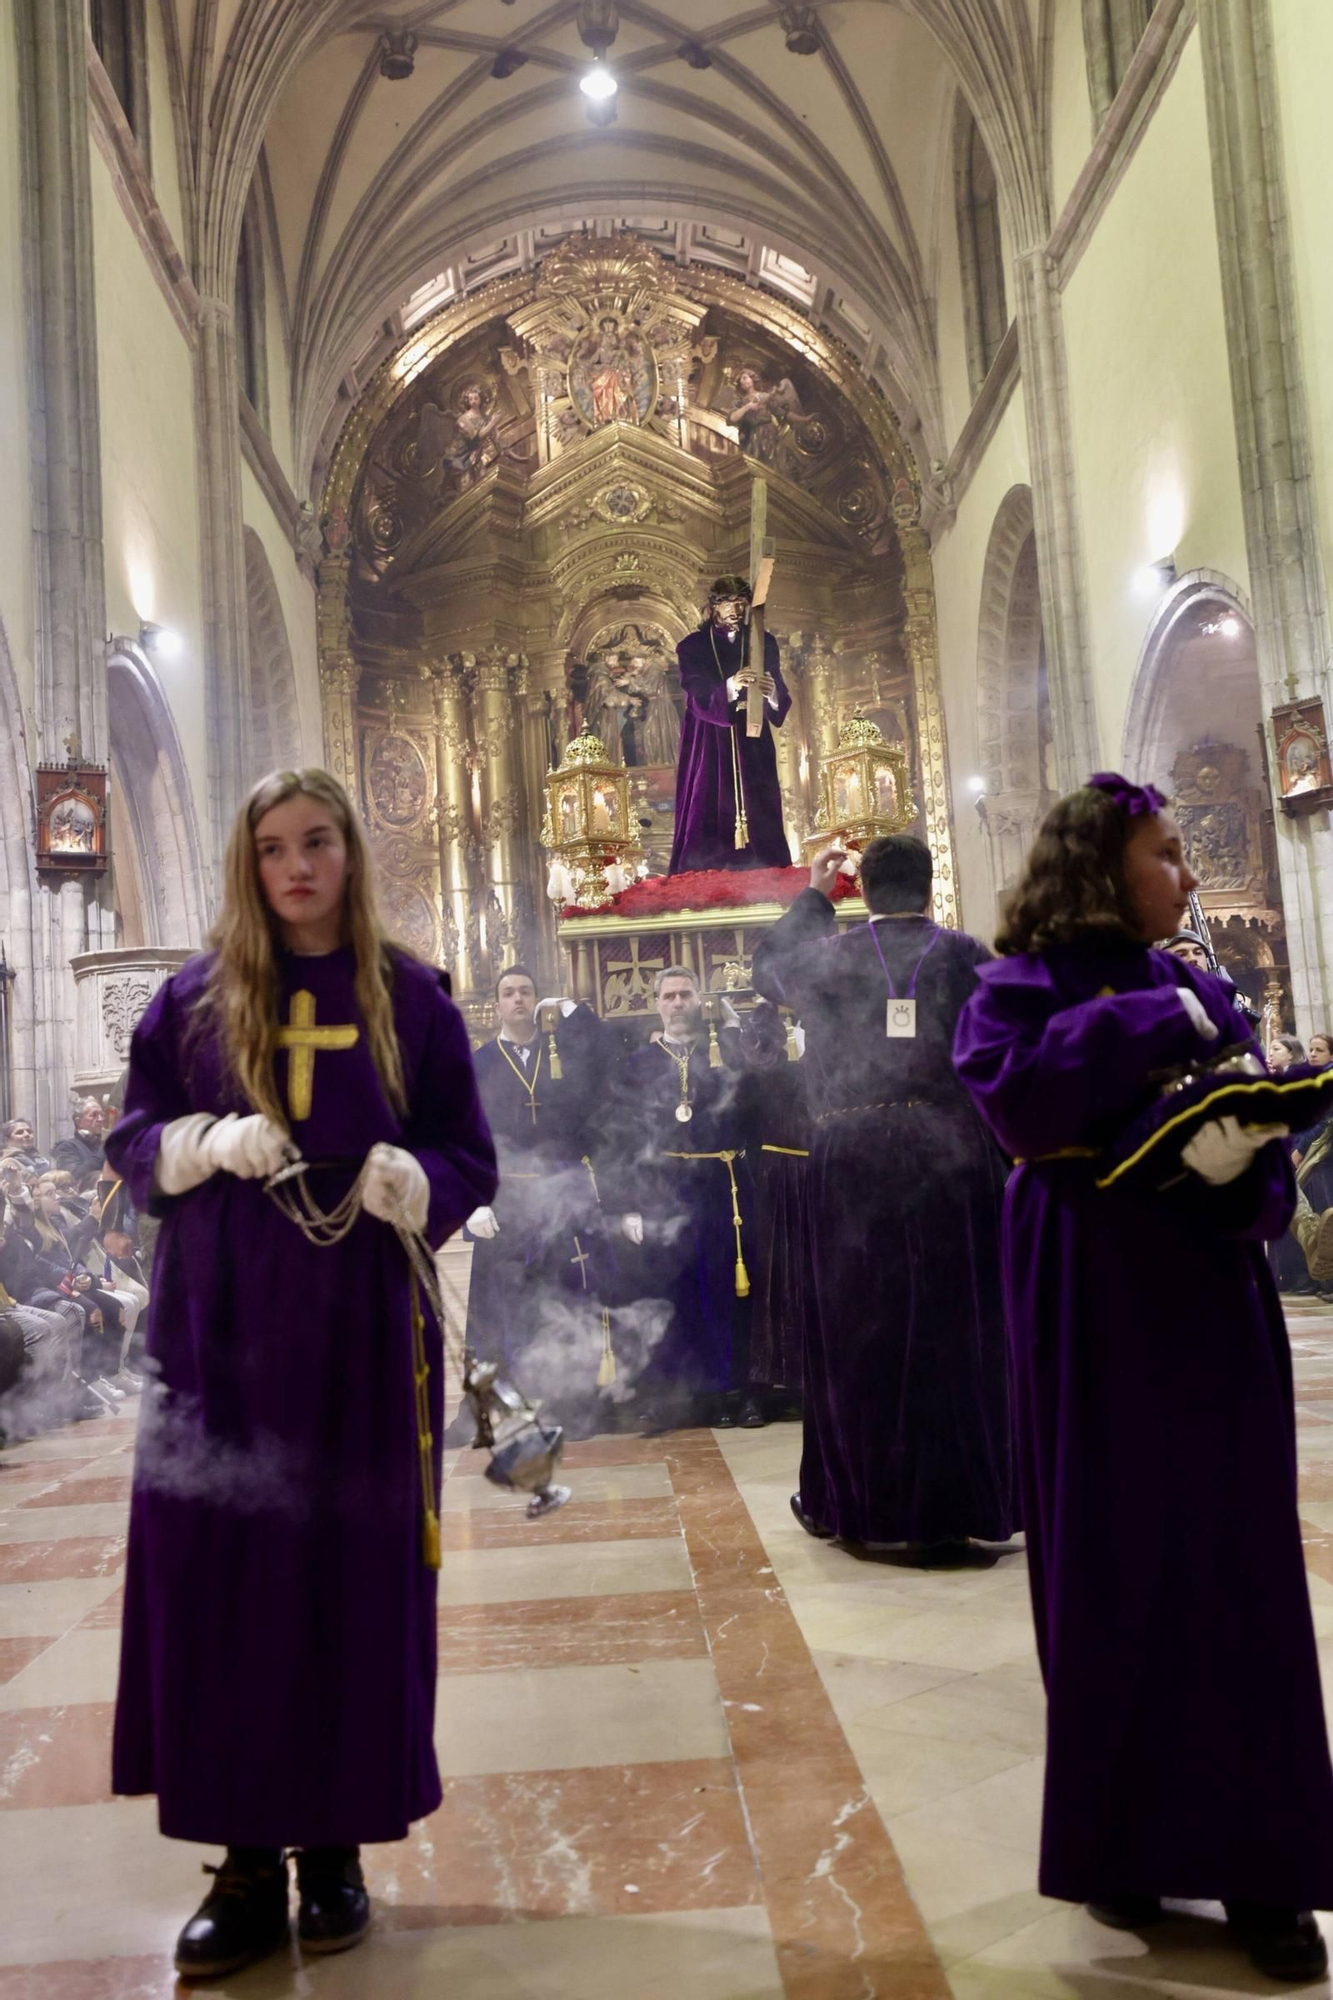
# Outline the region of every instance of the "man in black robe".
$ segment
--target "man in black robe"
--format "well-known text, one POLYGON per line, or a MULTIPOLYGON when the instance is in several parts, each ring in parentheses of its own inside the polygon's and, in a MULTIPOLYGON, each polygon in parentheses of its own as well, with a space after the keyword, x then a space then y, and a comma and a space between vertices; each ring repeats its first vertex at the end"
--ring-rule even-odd
POLYGON ((627 1279, 643 1296, 668 1300, 671 1318, 637 1379, 640 1423, 649 1432, 697 1421, 732 1427, 738 1418, 763 1423, 758 1407, 737 1406, 747 1381, 750 1311, 747 1257, 753 1250, 753 1188, 747 1152, 753 1114, 739 1027, 732 1022, 716 1028, 717 1063, 712 1062, 713 1039, 703 1020, 699 984, 693 972, 674 965, 658 973, 655 986, 661 1029, 629 1058, 621 1078, 614 1136, 618 1155, 615 1179, 620 1204, 634 1203, 623 1219, 624 1235, 640 1254, 627 1260, 627 1279))
MULTIPOLYGON (((605 1296, 610 1282, 610 1258, 600 1206, 601 1185, 592 1154, 608 1051, 606 1032, 589 1008, 564 999, 554 1036, 539 1031, 537 984, 528 968, 516 964, 501 974, 496 986, 497 1035, 475 1052, 474 1066, 482 1102, 496 1145, 501 1184, 493 1202, 470 1216, 466 1233, 474 1244, 468 1310, 469 1342, 483 1358, 500 1360, 532 1399, 542 1399, 571 1433, 589 1435, 596 1426, 599 1375, 606 1346, 605 1296), (553 1074, 552 1041, 560 1074, 553 1074)), ((469 1423, 465 1414, 449 1442, 458 1442, 469 1423)))
POLYGON ((861 860, 861 887, 872 917, 839 934, 828 894, 845 853, 835 847, 815 858, 810 887, 761 941, 753 961, 757 990, 794 1008, 804 1024, 812 1124, 810 1182, 813 1293, 804 1394, 804 1446, 796 1514, 811 1533, 918 1555, 975 1540, 1007 1541, 1013 1527, 1009 1401, 1000 1278, 1001 1161, 954 1073, 951 1054, 955 1024, 989 952, 966 934, 939 929, 928 917, 932 872, 930 851, 909 835, 871 841, 861 860))

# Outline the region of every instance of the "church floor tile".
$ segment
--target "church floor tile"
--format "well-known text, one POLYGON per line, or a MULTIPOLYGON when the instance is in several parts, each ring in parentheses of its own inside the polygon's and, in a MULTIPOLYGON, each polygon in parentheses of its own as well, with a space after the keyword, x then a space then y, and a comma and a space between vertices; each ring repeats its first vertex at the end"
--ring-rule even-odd
MULTIPOLYGON (((810 1542, 789 1516, 800 1432, 781 1424, 762 1432, 599 1438, 569 1447, 570 1506, 530 1525, 518 1499, 483 1480, 484 1453, 450 1453, 444 1490, 438 1717, 445 1799, 403 1842, 366 1853, 379 1916, 365 1947, 342 1958, 302 1966, 293 1949, 209 1989, 229 2000, 409 2000, 454 1991, 474 2000, 681 2000, 1077 2000, 1232 1996, 1273 1990, 1225 1945, 1216 1908, 1180 1914, 1145 1942, 1041 1897, 1035 1887, 1044 1723, 1021 1544, 978 1569, 919 1573, 810 1542)), ((159 1838, 153 1800, 108 1797, 108 1741, 117 1657, 129 1467, 126 1415, 0 1458, 0 2000, 163 2000, 175 1991, 169 1956, 178 1924, 200 1898, 203 1850, 159 1838)), ((1321 1657, 1333 1672, 1333 1314, 1294 1314, 1304 1542, 1321 1657)))

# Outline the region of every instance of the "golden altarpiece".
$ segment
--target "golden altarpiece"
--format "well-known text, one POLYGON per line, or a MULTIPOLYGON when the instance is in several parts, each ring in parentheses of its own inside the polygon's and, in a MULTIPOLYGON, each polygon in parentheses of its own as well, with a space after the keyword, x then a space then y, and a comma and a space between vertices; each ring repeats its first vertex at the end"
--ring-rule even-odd
POLYGON ((788 836, 797 861, 825 796, 820 781, 851 720, 864 719, 895 754, 901 822, 916 825, 935 853, 940 920, 957 922, 931 570, 910 457, 889 410, 847 351, 780 299, 702 266, 669 264, 636 237, 571 237, 532 274, 500 281, 439 313, 385 361, 344 426, 326 481, 319 587, 321 677, 327 762, 357 796, 369 827, 391 923, 415 949, 452 969, 456 995, 480 1022, 498 968, 519 957, 612 1015, 647 1012, 655 967, 679 957, 712 982, 745 985, 755 929, 774 918, 776 905, 633 922, 610 909, 564 918, 547 897, 546 781, 576 738, 595 738, 627 802, 634 862, 660 873, 671 844, 680 693, 674 647, 698 619, 713 575, 748 568, 752 481, 764 478, 778 564, 767 619, 780 644, 794 708, 776 738, 788 836))

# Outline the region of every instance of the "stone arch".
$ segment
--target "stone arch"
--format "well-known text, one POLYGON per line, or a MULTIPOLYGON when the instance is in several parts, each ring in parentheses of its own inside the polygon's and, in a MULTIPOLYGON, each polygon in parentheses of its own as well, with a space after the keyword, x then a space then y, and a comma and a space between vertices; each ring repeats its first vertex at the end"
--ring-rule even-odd
POLYGON ((125 945, 197 948, 202 942, 207 919, 207 895, 197 817, 179 735, 157 675, 141 646, 124 636, 111 641, 108 659, 108 700, 112 789, 112 855, 125 945))
POLYGON ((0 1007, 8 1003, 8 1065, 0 1048, 0 1116, 49 1114, 48 1091, 38 1087, 51 1072, 39 1044, 40 1024, 50 1013, 36 990, 43 963, 39 935, 38 888, 31 835, 35 811, 22 702, 3 625, 0 621, 0 943, 11 978, 0 998, 0 1007))
POLYGON ((1045 663, 1032 493, 1025 484, 1011 488, 996 513, 984 565, 979 620, 977 671, 979 773, 985 782, 980 808, 990 842, 993 879, 997 891, 1016 875, 1037 828, 1053 800, 1053 738, 1045 663))
POLYGON ((270 771, 299 765, 303 759, 294 666, 278 591, 268 556, 257 533, 247 525, 244 532, 248 619, 251 781, 270 771))
POLYGON ((1153 782, 1168 795, 1182 830, 1218 955, 1265 1012, 1270 1033, 1290 1018, 1286 938, 1264 749, 1265 717, 1250 605, 1239 585, 1223 574, 1200 568, 1176 580, 1150 620, 1133 682, 1123 737, 1123 768, 1141 781, 1153 782))

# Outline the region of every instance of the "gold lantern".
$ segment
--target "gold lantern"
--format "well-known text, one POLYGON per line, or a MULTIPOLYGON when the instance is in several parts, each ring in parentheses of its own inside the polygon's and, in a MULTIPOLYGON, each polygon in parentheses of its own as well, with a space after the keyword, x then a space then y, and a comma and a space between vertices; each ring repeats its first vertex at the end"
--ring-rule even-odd
POLYGON ((820 798, 812 832, 802 844, 810 854, 836 840, 860 850, 873 838, 906 830, 918 815, 912 794, 907 759, 900 748, 886 743, 877 725, 858 715, 844 721, 837 746, 823 761, 819 776, 820 798))
POLYGON ((615 889, 608 881, 608 867, 621 876, 624 887, 637 854, 630 812, 629 771, 609 761, 604 744, 595 736, 584 733, 569 742, 558 768, 549 772, 546 779, 546 811, 539 839, 561 865, 552 871, 553 880, 564 878, 559 893, 552 891, 555 901, 570 901, 588 910, 607 906, 615 889))

